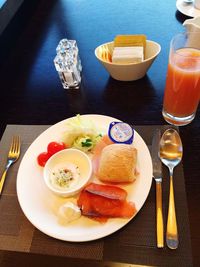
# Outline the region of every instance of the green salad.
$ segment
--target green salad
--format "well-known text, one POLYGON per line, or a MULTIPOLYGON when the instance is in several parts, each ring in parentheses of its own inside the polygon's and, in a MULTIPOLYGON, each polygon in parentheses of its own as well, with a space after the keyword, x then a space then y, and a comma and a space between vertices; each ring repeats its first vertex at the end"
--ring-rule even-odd
POLYGON ((90 120, 84 118, 79 115, 76 115, 78 116, 69 119, 66 123, 66 131, 63 133, 62 142, 71 147, 74 147, 81 150, 85 152, 90 152, 94 148, 98 141, 102 138, 102 134, 98 131, 94 123, 90 120))

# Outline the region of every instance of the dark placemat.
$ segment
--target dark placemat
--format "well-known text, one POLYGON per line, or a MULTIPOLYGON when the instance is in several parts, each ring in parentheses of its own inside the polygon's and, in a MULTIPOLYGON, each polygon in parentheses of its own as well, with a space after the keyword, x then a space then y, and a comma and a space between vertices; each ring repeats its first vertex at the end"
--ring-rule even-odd
MULTIPOLYGON (((0 168, 1 174, 5 165, 10 142, 12 135, 17 134, 21 135, 22 145, 22 150, 20 159, 12 166, 8 174, 4 190, 0 200, 0 250, 6 250, 24 252, 29 252, 39 254, 61 256, 73 258, 110 261, 155 266, 192 266, 192 262, 190 238, 186 196, 182 163, 175 168, 174 179, 174 186, 178 225, 180 244, 177 250, 169 250, 166 246, 162 249, 156 248, 156 241, 155 200, 155 183, 153 181, 150 193, 144 205, 135 218, 124 227, 115 233, 107 237, 95 241, 80 243, 65 242, 49 237, 33 227, 23 214, 18 203, 16 193, 16 178, 18 167, 23 156, 28 147, 37 136, 50 126, 44 125, 40 126, 20 125, 8 125, 1 140, 0 147, 1 157, 0 168)), ((166 126, 153 126, 136 126, 134 127, 142 137, 150 149, 153 134, 156 128, 159 128, 163 131, 166 126)), ((163 167, 163 208, 165 227, 166 230, 166 223, 168 203, 169 183, 168 171, 166 167, 163 167)))

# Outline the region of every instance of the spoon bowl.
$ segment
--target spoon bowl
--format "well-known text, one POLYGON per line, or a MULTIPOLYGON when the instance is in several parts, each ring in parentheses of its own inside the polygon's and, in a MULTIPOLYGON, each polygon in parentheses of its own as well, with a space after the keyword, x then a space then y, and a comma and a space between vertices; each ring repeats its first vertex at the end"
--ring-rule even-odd
POLYGON ((162 162, 165 165, 169 168, 170 180, 170 184, 169 205, 168 212, 167 229, 166 238, 167 246, 172 249, 176 249, 178 246, 178 234, 176 218, 175 205, 174 197, 173 180, 173 171, 174 167, 178 165, 181 161, 183 153, 183 148, 180 136, 176 130, 172 128, 171 128, 169 129, 168 129, 164 132, 160 141, 160 150, 159 155, 162 162))

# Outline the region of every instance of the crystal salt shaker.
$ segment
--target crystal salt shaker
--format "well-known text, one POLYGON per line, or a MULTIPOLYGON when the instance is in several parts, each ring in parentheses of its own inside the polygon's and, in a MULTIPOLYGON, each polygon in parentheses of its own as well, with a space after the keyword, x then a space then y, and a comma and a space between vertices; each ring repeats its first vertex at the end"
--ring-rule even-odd
POLYGON ((81 61, 79 57, 78 49, 77 44, 75 40, 62 39, 59 43, 56 49, 57 54, 54 60, 55 67, 58 73, 63 86, 66 89, 75 88, 79 88, 81 81, 81 74, 82 70, 81 61))

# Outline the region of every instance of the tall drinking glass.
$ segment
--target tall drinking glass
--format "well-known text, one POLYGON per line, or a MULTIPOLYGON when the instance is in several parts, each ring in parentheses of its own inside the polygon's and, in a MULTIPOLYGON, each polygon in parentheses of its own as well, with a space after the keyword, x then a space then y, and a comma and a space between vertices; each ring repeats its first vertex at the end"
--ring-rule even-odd
POLYGON ((164 118, 167 122, 171 124, 180 126, 188 124, 194 119, 200 98, 200 32, 187 32, 176 35, 172 40, 170 44, 170 50, 168 67, 164 97, 163 109, 162 113, 164 118))

